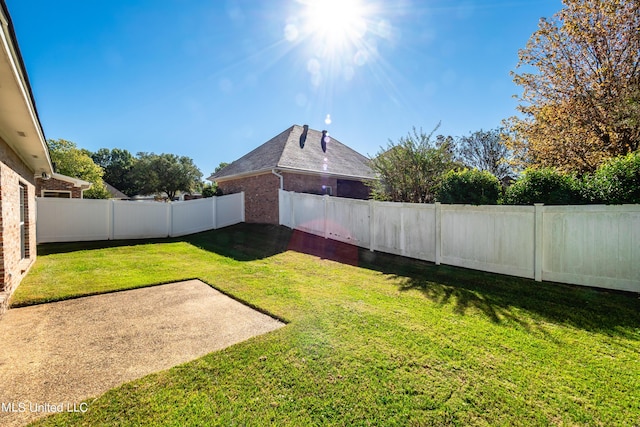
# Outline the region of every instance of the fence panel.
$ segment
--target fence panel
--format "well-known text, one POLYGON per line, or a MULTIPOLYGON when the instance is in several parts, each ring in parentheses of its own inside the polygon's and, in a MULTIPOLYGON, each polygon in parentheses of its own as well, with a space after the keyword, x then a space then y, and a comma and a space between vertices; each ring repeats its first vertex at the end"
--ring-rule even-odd
POLYGON ((38 198, 36 203, 37 209, 36 234, 38 243, 80 241, 105 240, 110 238, 111 220, 111 206, 108 200, 59 199, 54 198, 38 198))
POLYGON ((365 201, 349 199, 342 199, 281 191, 281 223, 300 230, 384 252, 479 270, 529 278, 628 291, 640 292, 640 205, 604 206, 499 206, 435 205, 365 201))
POLYGON ((534 278, 534 232, 535 216, 533 207, 521 206, 485 206, 441 205, 441 263, 480 270, 529 278, 534 278))
POLYGON ((157 238, 166 237, 170 235, 171 220, 170 215, 171 204, 167 203, 153 202, 145 202, 113 201, 113 239, 124 239, 157 238))
POLYGON ((242 191, 241 193, 233 194, 217 197, 215 203, 215 228, 220 228, 240 223, 244 221, 244 194, 242 191))
POLYGON ((404 204, 402 211, 402 215, 404 239, 404 255, 410 257, 435 262, 436 223, 435 216, 435 205, 404 204))
POLYGON ((326 204, 326 233, 325 237, 359 246, 364 247, 369 247, 370 241, 370 231, 369 218, 370 204, 366 201, 337 198, 325 196, 324 201, 326 204))
POLYGON ((308 194, 290 193, 293 205, 292 214, 293 218, 291 219, 292 227, 315 235, 324 236, 325 232, 324 196, 314 195, 308 194))
POLYGON ((201 199, 179 202, 175 202, 171 204, 172 213, 171 217, 172 221, 171 236, 182 236, 208 230, 215 228, 214 198, 205 198, 201 199))
POLYGON ((171 203, 104 200, 72 199, 37 198, 37 234, 37 243, 120 239, 155 238, 171 236, 179 236, 232 225, 244 221, 244 192, 220 197, 171 203))
POLYGON ((291 213, 292 209, 291 204, 292 203, 291 196, 292 193, 283 190, 279 190, 279 224, 290 228, 294 228, 291 221, 291 213))
POLYGON ((543 218, 544 226, 542 276, 546 280, 640 292, 640 205, 622 205, 620 206, 569 206, 545 207, 543 218))
POLYGON ((371 249, 398 255, 404 255, 404 246, 402 242, 404 235, 402 221, 402 204, 389 202, 375 202, 373 212, 373 243, 371 249))

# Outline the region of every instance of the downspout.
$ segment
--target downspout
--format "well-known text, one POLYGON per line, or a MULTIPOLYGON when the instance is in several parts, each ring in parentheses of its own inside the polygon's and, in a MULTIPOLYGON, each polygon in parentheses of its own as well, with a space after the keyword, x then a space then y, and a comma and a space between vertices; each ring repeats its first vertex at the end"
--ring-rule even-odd
POLYGON ((272 174, 276 176, 280 179, 280 190, 284 190, 283 185, 283 176, 280 174, 276 172, 276 169, 272 169, 272 174))

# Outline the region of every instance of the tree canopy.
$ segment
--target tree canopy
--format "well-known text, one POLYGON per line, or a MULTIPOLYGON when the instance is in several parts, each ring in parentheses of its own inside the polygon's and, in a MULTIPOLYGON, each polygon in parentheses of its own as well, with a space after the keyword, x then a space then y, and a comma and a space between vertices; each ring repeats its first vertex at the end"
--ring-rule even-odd
POLYGON ((83 195, 85 198, 104 199, 111 197, 104 185, 102 179, 104 173, 101 167, 92 160, 88 151, 77 148, 76 144, 70 141, 62 139, 53 140, 49 139, 47 142, 52 162, 55 166, 55 172, 68 176, 81 179, 93 183, 92 187, 84 191, 83 195))
POLYGON ((218 166, 217 165, 214 171, 211 175, 215 174, 216 173, 224 168, 230 164, 227 162, 220 162, 218 166))
POLYGON ((519 107, 522 117, 513 117, 506 121, 512 133, 507 142, 523 163, 536 166, 553 166, 565 171, 592 172, 606 159, 638 150, 640 142, 640 3, 636 0, 563 0, 564 8, 551 19, 541 19, 538 30, 532 35, 525 48, 520 51, 518 68, 525 71, 512 73, 515 83, 523 88, 519 107))
POLYGON ((140 188, 140 194, 151 195, 149 194, 165 193, 168 199, 171 200, 175 197, 178 191, 189 193, 197 189, 201 183, 202 174, 191 158, 184 156, 179 156, 172 154, 164 154, 146 153, 142 152, 137 154, 138 159, 133 168, 132 174, 140 188))
POLYGON ((399 139, 397 143, 390 141, 386 148, 381 148, 380 152, 371 159, 371 167, 379 175, 379 179, 371 182, 372 195, 375 199, 401 202, 430 203, 434 201, 436 190, 444 174, 455 167, 453 148, 451 138, 437 137, 437 142, 430 141, 438 126, 429 134, 414 129, 406 136, 399 139))
POLYGON ((130 197, 139 193, 139 187, 135 182, 131 176, 133 168, 136 162, 136 158, 131 153, 125 149, 114 148, 110 150, 106 148, 102 148, 90 155, 96 164, 103 168, 104 172, 103 180, 110 184, 130 197))
POLYGON ((474 132, 469 135, 458 138, 457 143, 457 150, 461 161, 468 167, 488 172, 499 179, 503 179, 512 175, 512 171, 509 162, 511 155, 511 151, 502 143, 502 130, 498 128, 486 131, 482 130, 474 132))

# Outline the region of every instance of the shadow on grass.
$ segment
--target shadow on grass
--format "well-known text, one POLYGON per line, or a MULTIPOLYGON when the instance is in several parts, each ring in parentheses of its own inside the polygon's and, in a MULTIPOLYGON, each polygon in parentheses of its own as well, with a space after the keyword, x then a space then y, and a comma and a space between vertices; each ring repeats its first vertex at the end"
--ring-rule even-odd
POLYGON ((509 276, 423 262, 387 254, 371 253, 361 250, 362 267, 389 274, 399 286, 401 291, 418 290, 429 300, 442 305, 453 304, 455 312, 463 315, 469 310, 480 311, 494 323, 515 322, 528 330, 533 326, 517 313, 524 310, 533 318, 586 330, 640 340, 640 298, 638 294, 547 282, 541 282, 509 276))
POLYGON ((161 238, 157 239, 143 239, 121 240, 109 240, 97 241, 75 242, 49 243, 37 244, 37 256, 43 256, 53 254, 76 252, 77 251, 102 249, 106 248, 123 247, 142 245, 146 245, 152 243, 167 243, 183 240, 168 238, 161 238))
POLYGON ((199 248, 212 252, 240 261, 249 261, 269 257, 288 250, 288 242, 292 232, 287 228, 278 226, 257 224, 239 224, 237 225, 180 237, 170 238, 165 238, 118 240, 110 240, 79 242, 47 243, 39 244, 36 253, 40 256, 59 253, 67 253, 85 250, 93 250, 98 249, 179 242, 187 242, 199 248))
MULTIPOLYGON (((343 263, 373 270, 389 275, 402 291, 418 290, 429 300, 442 305, 453 304, 455 312, 462 315, 472 310, 481 312, 494 323, 514 322, 526 329, 532 329, 531 316, 545 321, 640 340, 640 299, 637 294, 546 282, 536 282, 532 280, 448 266, 440 266, 427 262, 384 253, 376 252, 297 231, 290 232, 288 249, 343 263), (521 310, 528 312, 527 316, 518 315, 521 310)), ((281 236, 286 237, 286 231, 281 236)))
POLYGON ((429 300, 442 305, 453 304, 456 312, 463 316, 470 310, 482 312, 487 318, 496 323, 508 321, 515 322, 526 328, 532 327, 518 312, 523 310, 542 320, 633 339, 640 340, 640 299, 637 294, 603 290, 546 282, 542 283, 531 280, 447 266, 437 266, 431 263, 383 253, 369 251, 365 249, 279 226, 252 224, 240 224, 230 227, 172 239, 70 243, 41 245, 37 252, 41 254, 143 244, 185 241, 201 249, 240 261, 248 261, 265 258, 290 250, 387 274, 395 286, 399 286, 401 291, 418 290, 429 300))

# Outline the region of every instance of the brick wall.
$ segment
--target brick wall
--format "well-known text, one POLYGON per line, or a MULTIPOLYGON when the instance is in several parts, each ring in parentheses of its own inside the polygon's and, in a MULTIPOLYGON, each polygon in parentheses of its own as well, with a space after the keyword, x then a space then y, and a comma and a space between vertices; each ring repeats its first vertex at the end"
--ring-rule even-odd
MULTIPOLYGON (((278 191, 280 187, 280 181, 278 177, 269 172, 264 174, 217 183, 224 195, 245 191, 245 221, 249 223, 258 223, 279 224, 278 191)), ((339 180, 334 177, 324 177, 316 175, 308 175, 282 172, 284 190, 302 193, 321 194, 330 194, 325 192, 330 187, 331 195, 345 197, 367 199, 369 195, 369 189, 359 181, 339 180)))
POLYGON ((36 182, 36 195, 39 197, 43 197, 43 190, 46 190, 71 192, 71 198, 82 198, 82 192, 81 188, 76 186, 72 183, 60 180, 53 178, 46 180, 37 177, 36 182))
POLYGON ((278 200, 279 178, 270 173, 260 175, 223 182, 218 183, 218 187, 222 190, 223 194, 231 194, 245 191, 245 222, 250 223, 260 223, 279 224, 278 200))
MULTIPOLYGON (((35 216, 35 187, 34 172, 27 167, 4 141, 0 138, 0 291, 5 298, 13 292, 35 260, 36 255, 35 216), (20 240, 20 190, 21 184, 26 191, 25 226, 28 232, 26 238, 27 246, 26 257, 22 259, 20 240)), ((4 309, 0 305, 0 310, 4 309)))
POLYGON ((338 179, 337 182, 337 196, 341 197, 357 199, 368 200, 371 192, 370 188, 361 181, 338 179))
POLYGON ((337 191, 337 179, 334 177, 323 177, 315 175, 308 175, 282 172, 284 179, 284 190, 288 191, 292 191, 300 193, 321 194, 327 194, 336 195, 337 191), (325 192, 329 187, 331 189, 331 193, 325 192))

